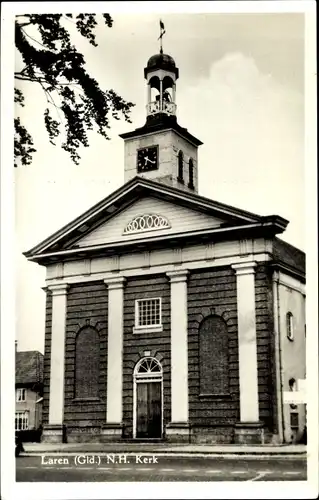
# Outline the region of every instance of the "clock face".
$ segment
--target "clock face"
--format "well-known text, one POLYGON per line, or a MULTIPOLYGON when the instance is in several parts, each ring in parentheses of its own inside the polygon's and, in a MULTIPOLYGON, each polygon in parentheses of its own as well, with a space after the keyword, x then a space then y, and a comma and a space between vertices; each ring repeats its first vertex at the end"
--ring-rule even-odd
POLYGON ((139 149, 137 152, 137 171, 140 172, 144 172, 157 169, 158 167, 158 150, 157 146, 146 147, 148 148, 139 149))

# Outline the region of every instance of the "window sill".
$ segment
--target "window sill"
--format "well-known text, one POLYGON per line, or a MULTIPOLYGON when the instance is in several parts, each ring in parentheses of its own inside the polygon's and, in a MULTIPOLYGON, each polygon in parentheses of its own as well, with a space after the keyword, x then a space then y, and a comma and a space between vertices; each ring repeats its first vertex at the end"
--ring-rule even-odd
POLYGON ((137 334, 150 333, 162 332, 163 330, 163 326, 161 325, 154 326, 136 327, 133 328, 133 334, 137 334))
POLYGON ((75 398, 71 401, 74 403, 82 402, 86 403, 95 402, 99 402, 101 401, 99 397, 90 397, 86 398, 75 398))

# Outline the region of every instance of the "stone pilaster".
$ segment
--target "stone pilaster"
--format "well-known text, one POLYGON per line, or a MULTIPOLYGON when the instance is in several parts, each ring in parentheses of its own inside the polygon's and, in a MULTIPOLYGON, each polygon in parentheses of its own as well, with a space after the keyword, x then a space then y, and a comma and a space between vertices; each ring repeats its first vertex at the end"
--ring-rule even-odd
POLYGON ((122 408, 123 386, 123 310, 125 277, 114 277, 105 280, 108 290, 108 349, 107 372, 107 399, 106 404, 107 408, 106 415, 106 424, 103 426, 102 433, 103 440, 107 441, 117 439, 122 436, 122 408))
POLYGON ((232 265, 232 268, 236 271, 237 283, 237 296, 238 330, 239 366, 240 400, 240 420, 235 429, 235 441, 242 443, 246 443, 261 442, 263 438, 262 428, 259 418, 258 383, 257 352, 256 318, 255 303, 255 270, 256 262, 244 262, 232 265))
POLYGON ((166 435, 169 440, 189 440, 189 416, 188 393, 188 326, 187 303, 187 282, 188 270, 179 270, 166 273, 171 283, 171 422, 166 428, 166 435))
POLYGON ((50 381, 49 404, 49 420, 48 424, 44 426, 42 440, 45 442, 62 442, 64 409, 64 393, 65 359, 65 340, 66 318, 67 296, 68 285, 64 283, 60 284, 53 284, 48 287, 52 294, 52 319, 51 342, 50 365, 50 381))

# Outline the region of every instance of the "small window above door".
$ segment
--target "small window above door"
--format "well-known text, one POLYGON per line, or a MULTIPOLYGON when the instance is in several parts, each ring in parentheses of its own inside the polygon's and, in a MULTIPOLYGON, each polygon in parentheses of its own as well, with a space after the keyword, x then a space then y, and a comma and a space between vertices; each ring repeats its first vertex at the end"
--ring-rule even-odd
POLYGON ((156 297, 158 298, 140 299, 136 300, 135 305, 135 326, 132 333, 157 332, 163 330, 162 321, 162 316, 161 297, 156 297))

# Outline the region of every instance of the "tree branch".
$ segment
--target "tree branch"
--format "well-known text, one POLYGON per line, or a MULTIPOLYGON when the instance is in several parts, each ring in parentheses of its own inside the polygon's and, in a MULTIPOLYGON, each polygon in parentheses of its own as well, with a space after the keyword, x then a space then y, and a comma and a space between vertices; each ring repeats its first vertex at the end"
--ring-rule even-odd
POLYGON ((62 17, 63 19, 68 21, 72 23, 72 24, 76 26, 76 22, 75 22, 70 18, 66 17, 68 16, 63 15, 62 17))
POLYGON ((62 122, 63 124, 62 119, 59 110, 60 109, 62 109, 58 106, 57 106, 51 94, 44 86, 40 80, 39 82, 45 94, 48 104, 50 104, 54 106, 61 124, 62 122), (49 96, 50 100, 48 98, 49 96))
MULTIPOLYGON (((48 50, 47 47, 46 47, 40 42, 35 39, 30 35, 21 27, 21 32, 22 30, 26 37, 27 37, 31 39, 35 42, 39 44, 42 47, 47 50, 48 50)), ((20 26, 22 26, 21 24, 20 26)))
MULTIPOLYGON (((32 82, 38 82, 40 77, 34 78, 32 78, 28 76, 25 77, 21 75, 21 72, 15 72, 14 75, 15 78, 19 80, 29 81, 32 82)), ((46 79, 44 78, 40 79, 45 82, 46 82, 46 79)))

